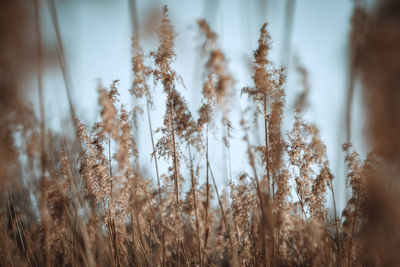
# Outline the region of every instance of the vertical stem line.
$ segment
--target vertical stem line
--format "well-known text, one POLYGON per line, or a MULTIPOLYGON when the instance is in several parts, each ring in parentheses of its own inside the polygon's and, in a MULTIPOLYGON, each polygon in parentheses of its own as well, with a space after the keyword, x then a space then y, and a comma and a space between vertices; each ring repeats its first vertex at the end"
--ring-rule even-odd
POLYGON ((156 149, 155 147, 153 134, 151 121, 150 114, 149 106, 149 102, 147 99, 146 102, 147 116, 148 120, 149 128, 151 140, 153 151, 155 166, 156 174, 157 178, 158 188, 159 200, 161 204, 162 199, 161 198, 161 190, 159 174, 157 157, 156 153, 156 149))

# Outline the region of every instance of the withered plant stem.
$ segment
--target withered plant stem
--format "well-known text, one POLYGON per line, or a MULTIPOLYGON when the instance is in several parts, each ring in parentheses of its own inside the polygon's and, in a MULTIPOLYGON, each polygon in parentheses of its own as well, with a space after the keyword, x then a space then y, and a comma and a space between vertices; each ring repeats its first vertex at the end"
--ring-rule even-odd
POLYGON ((238 266, 237 261, 236 250, 234 246, 232 241, 230 228, 227 222, 226 216, 221 199, 220 198, 220 197, 213 173, 210 165, 209 162, 207 162, 209 166, 210 175, 211 175, 214 187, 217 197, 220 209, 224 224, 228 237, 230 245, 231 250, 232 258, 234 261, 234 266, 238 266))
POLYGON ((47 0, 50 11, 52 22, 55 30, 57 43, 57 53, 58 59, 62 73, 65 85, 67 98, 71 114, 71 118, 74 126, 76 130, 76 124, 74 119, 76 118, 76 113, 73 105, 72 96, 72 87, 70 79, 68 70, 66 64, 64 48, 59 27, 58 18, 55 5, 53 0, 47 0))
POLYGON ((268 125, 267 106, 267 101, 266 94, 264 94, 263 109, 264 107, 264 123, 265 141, 265 153, 266 169, 267 173, 268 191, 268 195, 270 196, 271 185, 269 167, 269 163, 268 142, 268 125))
POLYGON ((264 265, 266 265, 267 257, 266 235, 265 229, 267 222, 264 205, 262 197, 262 193, 260 187, 257 172, 256 166, 253 153, 251 150, 251 147, 247 130, 244 125, 243 126, 242 124, 245 135, 245 139, 244 137, 247 147, 247 151, 249 159, 249 162, 253 172, 255 181, 256 183, 256 190, 262 217, 262 221, 261 225, 262 229, 262 238, 261 236, 263 249, 262 249, 264 256, 263 254, 264 260, 263 258, 264 265))
POLYGON ((157 181, 159 198, 160 204, 162 200, 161 195, 161 190, 160 179, 159 174, 157 157, 156 153, 156 149, 155 147, 153 134, 151 121, 150 114, 149 106, 149 102, 146 98, 146 106, 147 114, 149 129, 151 140, 153 152, 155 166, 157 181))
POLYGON ((39 0, 34 0, 35 8, 35 23, 37 39, 37 50, 38 56, 37 54, 38 59, 37 66, 37 74, 38 92, 39 96, 40 116, 40 145, 42 177, 44 177, 46 169, 46 137, 45 128, 46 130, 45 121, 45 111, 43 94, 42 75, 42 59, 43 55, 42 48, 42 43, 40 19, 40 6, 39 0))
POLYGON ((328 186, 330 189, 332 194, 332 198, 334 209, 334 216, 335 224, 336 236, 338 244, 339 256, 339 266, 341 266, 341 257, 342 253, 341 242, 340 232, 338 223, 337 212, 335 196, 334 191, 333 185, 331 180, 329 180, 329 186, 328 186))
POLYGON ((174 118, 171 98, 169 95, 169 106, 170 126, 170 130, 172 138, 173 154, 174 177, 175 188, 176 202, 177 208, 179 208, 179 198, 178 171, 178 161, 176 147, 175 135, 174 118))
POLYGON ((198 253, 200 264, 201 267, 203 266, 201 249, 201 245, 199 228, 199 224, 197 207, 196 192, 196 184, 194 174, 193 163, 193 159, 191 153, 190 144, 188 147, 189 153, 190 167, 191 183, 192 189, 192 193, 195 216, 196 225, 196 229, 198 245, 198 253))
POLYGON ((348 254, 348 266, 351 266, 351 262, 352 248, 352 244, 354 233, 355 225, 357 216, 358 206, 359 199, 359 195, 357 192, 356 203, 356 204, 354 213, 353 218, 351 231, 350 242, 348 254))

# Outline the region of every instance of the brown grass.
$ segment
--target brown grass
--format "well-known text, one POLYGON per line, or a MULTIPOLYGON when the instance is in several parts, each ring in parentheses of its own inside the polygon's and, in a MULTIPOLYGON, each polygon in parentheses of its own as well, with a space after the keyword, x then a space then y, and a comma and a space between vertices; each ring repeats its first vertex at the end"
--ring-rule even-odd
MULTIPOLYGON (((32 60, 37 63, 40 106, 40 120, 18 94, 20 86, 15 76, 20 70, 11 64, 12 57, 0 51, 1 122, 0 157, 0 266, 337 266, 371 265, 386 266, 400 266, 400 210, 397 204, 399 200, 400 150, 399 142, 400 94, 399 88, 400 7, 397 1, 382 1, 372 13, 355 4, 351 38, 351 83, 359 79, 362 83, 367 117, 367 132, 374 150, 363 161, 349 142, 345 144, 347 171, 346 181, 351 195, 341 215, 336 209, 333 179, 323 142, 316 126, 304 120, 309 87, 307 70, 299 64, 297 69, 302 81, 302 93, 297 97, 293 126, 286 134, 281 130, 285 95, 286 70, 270 61, 271 39, 266 24, 262 25, 257 48, 254 52, 253 84, 240 90, 254 107, 251 121, 248 110, 242 111, 241 125, 251 173, 243 172, 235 177, 229 176, 229 191, 218 189, 213 171, 218 163, 209 160, 209 134, 219 130, 222 134, 221 142, 230 148, 231 114, 235 90, 225 54, 218 45, 218 36, 203 19, 198 21, 199 31, 203 37, 202 52, 206 59, 201 104, 198 112, 191 111, 177 88, 182 79, 173 68, 175 32, 165 6, 158 32, 160 46, 147 57, 141 47, 138 34, 132 38, 132 68, 134 79, 130 92, 145 107, 156 177, 145 177, 139 163, 135 137, 138 132, 136 118, 141 111, 140 104, 131 111, 119 102, 118 79, 107 88, 98 84, 99 121, 92 126, 85 125, 76 116, 70 96, 68 99, 75 132, 74 136, 61 136, 46 127, 41 79, 45 54, 41 40, 15 49, 36 51, 32 60), (161 85, 166 99, 163 125, 154 131, 151 118, 154 89, 152 81, 161 85), (259 131, 264 140, 262 145, 254 146, 248 136, 252 128, 259 131), (161 173, 157 165, 161 158, 171 166, 166 173, 161 173), (333 215, 329 215, 326 201, 331 194, 333 201, 333 215)), ((49 1, 53 22, 57 29, 58 56, 68 90, 68 76, 53 2, 49 1)), ((40 36, 39 9, 36 1, 35 8, 36 33, 40 36)), ((23 6, 7 3, 19 12, 26 11, 23 6)), ((9 49, 14 43, 2 42, 0 48, 9 49)), ((22 27, 32 27, 25 21, 19 21, 22 27)), ((351 84, 348 95, 351 99, 354 88, 351 84)), ((8 33, 1 25, 1 37, 8 33)), ((18 38, 24 38, 22 33, 16 32, 18 38)), ((350 112, 346 128, 350 128, 350 112)), ((1 19, 9 19, 3 13, 1 19)))

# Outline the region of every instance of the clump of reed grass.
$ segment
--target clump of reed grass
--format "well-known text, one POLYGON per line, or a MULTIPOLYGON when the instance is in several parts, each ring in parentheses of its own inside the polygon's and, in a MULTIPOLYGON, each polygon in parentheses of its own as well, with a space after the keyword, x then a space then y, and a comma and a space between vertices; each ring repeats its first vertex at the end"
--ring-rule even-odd
POLYGON ((254 115, 248 117, 249 109, 242 111, 241 125, 251 173, 242 172, 226 178, 230 181, 228 191, 217 187, 213 170, 218 163, 209 161, 209 133, 220 131, 229 152, 230 142, 232 100, 235 96, 235 88, 225 54, 218 45, 218 36, 203 19, 198 21, 199 30, 204 38, 202 49, 206 59, 201 104, 197 112, 191 112, 177 86, 183 82, 171 65, 176 57, 174 47, 176 34, 165 6, 158 31, 159 47, 147 55, 137 34, 132 39, 132 71, 135 78, 129 92, 141 103, 131 110, 120 104, 118 79, 108 87, 98 86, 99 121, 90 126, 73 117, 74 136, 61 135, 46 128, 43 119, 37 119, 31 109, 13 91, 14 81, 5 61, 0 61, 0 83, 2 96, 11 97, 11 103, 0 102, 6 111, 0 114, 0 119, 6 126, 1 127, 1 155, 0 179, 1 183, 0 226, 0 262, 6 266, 181 266, 313 266, 398 265, 399 210, 396 206, 399 168, 395 161, 398 157, 395 116, 397 108, 394 73, 397 68, 376 45, 387 45, 397 57, 399 51, 389 41, 397 40, 398 35, 394 28, 398 24, 399 5, 392 0, 381 4, 376 13, 370 14, 359 5, 355 9, 351 39, 353 78, 360 78, 365 88, 365 100, 368 105, 374 99, 380 99, 371 106, 368 128, 375 149, 364 161, 349 142, 344 145, 347 167, 346 182, 351 195, 341 217, 336 209, 332 175, 323 142, 316 126, 304 119, 310 89, 306 68, 298 64, 297 68, 301 81, 302 91, 294 105, 294 120, 292 128, 286 134, 282 129, 283 109, 285 102, 286 69, 275 65, 270 58, 272 40, 266 24, 262 25, 257 48, 254 52, 253 84, 245 87, 241 91, 254 107, 254 115), (139 163, 135 137, 138 132, 136 120, 145 105, 156 177, 146 177, 139 163), (151 80, 162 85, 166 103, 163 124, 154 131, 151 117, 153 88, 151 80), (250 128, 259 131, 264 140, 261 145, 253 144, 249 136, 250 128), (164 160, 170 165, 166 173, 160 173, 158 160, 164 160), (329 215, 327 204, 328 191, 332 197, 334 217, 329 215), (392 128, 378 120, 374 112, 393 122, 392 128), (387 67, 377 70, 375 62, 386 59, 387 67), (383 98, 375 91, 377 86, 385 91, 383 98), (383 24, 385 32, 377 32, 383 24), (157 140, 155 132, 161 135, 157 140))

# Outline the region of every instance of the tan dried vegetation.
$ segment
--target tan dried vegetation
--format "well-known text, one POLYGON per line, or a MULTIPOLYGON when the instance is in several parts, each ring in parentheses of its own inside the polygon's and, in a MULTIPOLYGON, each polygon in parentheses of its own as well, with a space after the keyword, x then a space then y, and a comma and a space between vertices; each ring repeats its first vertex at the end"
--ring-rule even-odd
MULTIPOLYGON (((40 62, 32 69, 38 69, 39 94, 41 100, 41 63, 46 55, 42 50, 40 38, 31 44, 18 40, 27 38, 21 28, 35 26, 24 20, 18 20, 18 28, 13 31, 16 42, 25 46, 15 46, 11 38, 1 39, 0 54, 1 119, 0 174, 1 187, 0 216, 0 266, 348 266, 361 265, 400 266, 400 211, 399 207, 400 113, 399 69, 400 63, 400 7, 398 1, 381 1, 373 12, 369 12, 356 3, 353 16, 351 38, 351 80, 361 80, 367 116, 367 132, 374 151, 363 161, 349 142, 344 145, 348 189, 351 193, 343 213, 336 210, 333 179, 323 142, 316 126, 303 119, 309 90, 306 68, 298 66, 303 88, 296 103, 293 127, 286 133, 282 131, 282 119, 285 102, 285 68, 276 66, 270 59, 271 39, 266 24, 262 25, 257 48, 254 52, 253 76, 254 84, 241 90, 242 97, 246 96, 254 107, 254 120, 248 119, 248 110, 242 112, 241 125, 251 172, 229 178, 229 190, 218 189, 213 170, 217 163, 209 161, 209 135, 222 130, 222 141, 229 150, 232 129, 230 111, 235 94, 234 85, 225 54, 218 45, 218 37, 203 19, 198 21, 199 31, 203 38, 202 53, 206 59, 201 105, 198 111, 191 111, 177 88, 182 79, 173 68, 175 33, 165 6, 158 31, 159 47, 147 56, 141 47, 138 35, 132 38, 133 56, 132 61, 134 80, 130 92, 144 107, 151 142, 155 177, 145 177, 139 163, 135 137, 137 133, 136 115, 144 111, 139 106, 130 111, 119 102, 118 81, 113 82, 108 89, 99 84, 100 121, 89 127, 73 117, 75 136, 63 136, 48 129, 43 119, 45 110, 41 101, 41 118, 37 119, 18 94, 21 85, 16 74, 22 70, 16 69, 19 52, 25 52, 28 46, 34 47, 32 62, 40 62), (151 114, 155 87, 151 81, 162 86, 166 101, 163 126, 152 125, 151 114), (249 138, 249 131, 255 130, 263 137, 263 144, 255 146, 249 138), (161 158, 171 166, 166 173, 160 173, 158 163, 161 158), (328 213, 327 197, 332 197, 332 212, 328 213), (13 55, 7 52, 11 47, 15 49, 13 55)), ((13 1, 5 1, 1 6, 1 37, 10 32, 5 26, 9 16, 4 7, 19 8, 13 1)), ((38 21, 39 2, 35 2, 36 13, 31 16, 38 21)), ((64 56, 60 45, 59 60, 64 56)), ((53 9, 54 23, 58 19, 53 9)))

